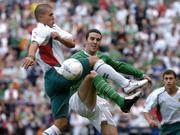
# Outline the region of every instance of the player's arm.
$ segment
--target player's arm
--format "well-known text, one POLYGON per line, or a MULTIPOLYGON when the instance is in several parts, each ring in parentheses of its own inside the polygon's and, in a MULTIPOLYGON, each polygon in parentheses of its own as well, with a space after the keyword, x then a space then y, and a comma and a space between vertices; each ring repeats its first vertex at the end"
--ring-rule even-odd
POLYGON ((115 70, 119 72, 124 74, 131 75, 138 79, 147 79, 151 87, 152 83, 152 79, 141 71, 139 69, 135 68, 129 64, 121 61, 110 60, 109 63, 110 66, 111 64, 113 68, 114 67, 115 70))
POLYGON ((113 60, 108 56, 104 54, 100 53, 102 52, 97 52, 97 56, 103 60, 105 62, 113 67, 117 72, 122 73, 127 75, 131 75, 138 79, 147 79, 149 82, 151 86, 152 83, 152 79, 148 76, 146 75, 141 71, 135 68, 129 64, 121 61, 117 61, 113 60))
POLYGON ((150 113, 150 112, 153 108, 157 106, 157 98, 159 90, 156 90, 154 91, 148 96, 144 105, 143 112, 143 114, 145 118, 150 126, 151 127, 158 127, 158 122, 153 119, 150 113))
POLYGON ((51 32, 51 37, 56 40, 57 40, 67 47, 70 48, 74 48, 75 46, 75 40, 72 38, 64 38, 61 36, 60 35, 58 32, 51 32))
POLYGON ((29 56, 25 57, 24 62, 22 66, 22 67, 26 69, 30 66, 32 66, 35 62, 35 55, 38 48, 38 43, 34 41, 33 41, 30 46, 29 48, 28 55, 29 56))
POLYGON ((121 61, 117 61, 113 60, 108 56, 104 54, 103 55, 100 51, 99 53, 98 51, 97 56, 100 58, 106 63, 112 66, 117 72, 122 73, 127 75, 131 75, 135 77, 136 78, 143 79, 144 77, 144 76, 143 72, 135 68, 129 64, 121 61))
POLYGON ((158 122, 152 119, 152 118, 149 112, 143 112, 143 114, 145 118, 150 126, 151 127, 158 127, 158 122))
POLYGON ((71 48, 75 47, 75 41, 73 35, 70 33, 61 29, 58 25, 55 24, 53 28, 55 30, 51 32, 51 37, 56 40, 57 40, 64 45, 69 48, 71 48))

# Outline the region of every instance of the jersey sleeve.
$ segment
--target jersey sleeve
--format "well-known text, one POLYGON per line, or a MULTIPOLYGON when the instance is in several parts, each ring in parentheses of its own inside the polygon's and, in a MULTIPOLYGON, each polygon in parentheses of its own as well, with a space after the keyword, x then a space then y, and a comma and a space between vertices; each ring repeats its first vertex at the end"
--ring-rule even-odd
POLYGON ((158 95, 162 93, 162 92, 166 90, 164 89, 166 88, 162 87, 160 88, 159 88, 153 91, 147 98, 145 102, 143 112, 147 112, 151 111, 151 109, 155 107, 155 105, 156 107, 158 103, 157 99, 158 101, 158 95))
POLYGON ((62 38, 69 39, 73 39, 73 35, 70 33, 66 31, 61 29, 60 27, 55 24, 53 28, 55 31, 55 32, 59 32, 58 33, 62 38))
POLYGON ((157 104, 157 97, 158 93, 157 95, 156 91, 155 91, 151 93, 147 98, 144 105, 143 112, 150 112, 152 108, 156 106, 157 104))
POLYGON ((37 28, 36 28, 32 31, 31 42, 33 42, 34 41, 38 43, 39 46, 43 45, 44 43, 48 42, 48 41, 50 37, 50 31, 48 31, 44 29, 44 30, 37 28))
POLYGON ((144 74, 143 72, 135 68, 129 64, 121 61, 113 60, 107 55, 100 52, 97 52, 97 56, 103 60, 103 61, 109 65, 111 65, 117 72, 122 73, 127 75, 131 75, 135 77, 135 78, 139 78, 139 79, 143 78, 144 74))

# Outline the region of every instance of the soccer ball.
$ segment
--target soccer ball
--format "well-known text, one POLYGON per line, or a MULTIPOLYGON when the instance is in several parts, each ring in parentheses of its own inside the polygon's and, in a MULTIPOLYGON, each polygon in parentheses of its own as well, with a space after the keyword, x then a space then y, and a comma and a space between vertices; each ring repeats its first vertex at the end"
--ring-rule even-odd
POLYGON ((83 67, 81 63, 77 60, 73 58, 68 58, 70 59, 65 60, 62 65, 61 67, 62 75, 68 80, 74 80, 78 79, 81 75, 83 71, 83 67))

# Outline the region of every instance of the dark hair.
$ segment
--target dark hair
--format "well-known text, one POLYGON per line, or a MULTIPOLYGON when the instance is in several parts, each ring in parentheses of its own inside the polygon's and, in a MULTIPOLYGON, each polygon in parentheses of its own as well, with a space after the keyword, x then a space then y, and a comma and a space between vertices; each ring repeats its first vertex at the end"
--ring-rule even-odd
POLYGON ((170 70, 166 70, 163 74, 162 77, 163 75, 163 79, 165 75, 173 74, 176 79, 177 75, 174 71, 169 69, 170 70))
POLYGON ((48 4, 44 4, 46 3, 37 5, 37 7, 35 9, 34 14, 37 21, 39 21, 39 17, 40 15, 44 15, 48 8, 53 8, 48 4))
POLYGON ((99 30, 95 29, 91 29, 87 31, 89 32, 86 33, 86 40, 89 36, 89 34, 95 32, 93 33, 97 33, 101 35, 102 36, 101 32, 99 30))

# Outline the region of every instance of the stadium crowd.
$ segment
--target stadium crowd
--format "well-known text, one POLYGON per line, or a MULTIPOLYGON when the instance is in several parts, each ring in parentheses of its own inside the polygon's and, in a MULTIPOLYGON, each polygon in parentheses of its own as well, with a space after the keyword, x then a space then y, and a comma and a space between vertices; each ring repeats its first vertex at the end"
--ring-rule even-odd
MULTIPOLYGON (((161 86, 160 78, 160 74, 167 69, 173 69, 180 79, 180 2, 175 0, 147 0, 143 1, 139 0, 66 0, 49 0, 54 8, 54 12, 59 26, 76 36, 76 48, 70 49, 64 48, 64 53, 67 58, 72 54, 83 47, 83 37, 88 29, 93 28, 99 29, 103 35, 101 51, 108 54, 111 58, 128 62, 137 68, 141 69, 147 74, 151 76, 153 80, 153 88, 161 86), (159 81, 159 83, 154 84, 159 81)), ((52 124, 52 119, 49 102, 49 99, 44 95, 43 76, 41 69, 37 64, 26 70, 21 69, 22 60, 27 54, 27 49, 30 42, 31 31, 36 23, 33 15, 33 11, 36 5, 35 0, 0 0, 0 135, 41 135, 43 130, 52 124)), ((117 123, 119 133, 124 135, 133 134, 150 134, 157 135, 160 129, 150 129, 142 114, 143 105, 147 96, 152 91, 151 87, 144 90, 144 96, 138 101, 129 114, 124 114, 112 103, 112 113, 114 118, 117 123)), ((91 135, 98 134, 89 122, 72 111, 69 120, 69 127, 66 134, 81 135, 91 135)), ((119 92, 123 91, 119 87, 119 92)), ((112 85, 116 86, 113 82, 112 85)))

